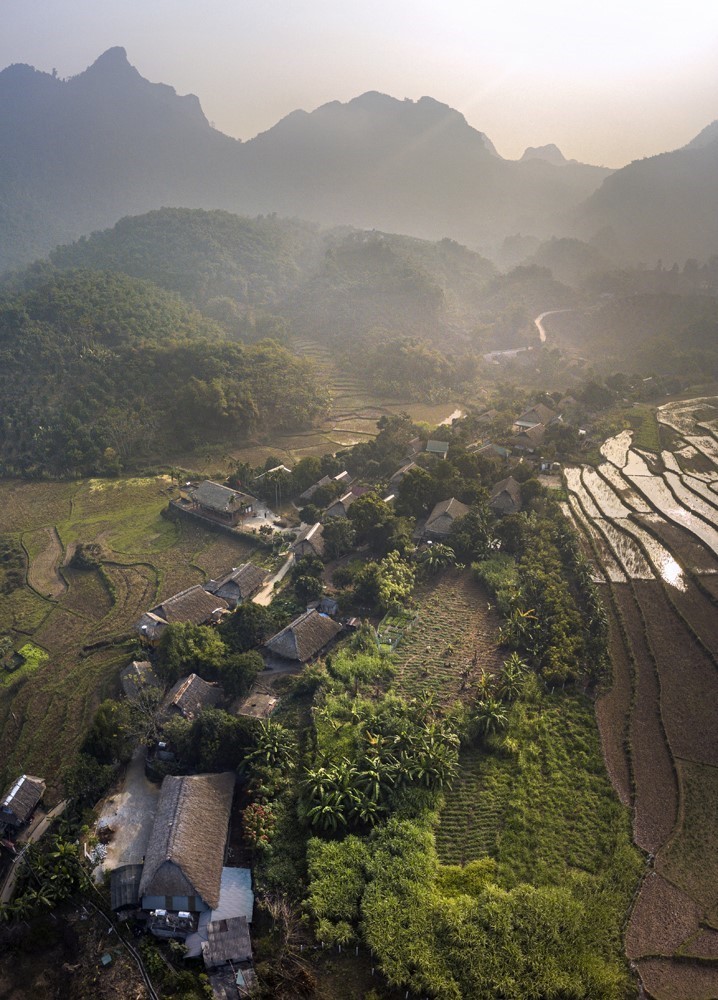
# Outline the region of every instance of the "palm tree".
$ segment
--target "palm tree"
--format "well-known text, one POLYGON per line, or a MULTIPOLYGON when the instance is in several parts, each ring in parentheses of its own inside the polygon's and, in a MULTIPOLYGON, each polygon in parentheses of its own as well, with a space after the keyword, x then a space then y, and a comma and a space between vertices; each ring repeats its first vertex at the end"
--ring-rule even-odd
POLYGON ((456 561, 456 555, 453 548, 447 545, 440 543, 433 543, 423 552, 420 560, 423 566, 431 573, 435 573, 451 565, 454 565, 456 561))
POLYGON ((477 702, 473 722, 480 736, 486 738, 503 729, 508 725, 508 717, 502 703, 497 699, 490 697, 477 702))
POLYGON ((514 701, 520 696, 523 686, 528 667, 515 650, 504 663, 499 679, 498 692, 502 700, 510 702, 514 701))

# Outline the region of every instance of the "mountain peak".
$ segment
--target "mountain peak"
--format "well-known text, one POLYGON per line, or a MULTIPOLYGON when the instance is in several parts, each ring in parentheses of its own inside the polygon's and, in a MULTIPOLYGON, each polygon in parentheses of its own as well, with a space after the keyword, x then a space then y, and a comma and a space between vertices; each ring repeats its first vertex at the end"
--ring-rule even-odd
POLYGON ((718 120, 715 120, 707 126, 696 136, 688 143, 682 149, 701 149, 711 145, 718 140, 718 120))
POLYGON ((569 162, 555 144, 551 143, 537 147, 527 147, 522 156, 520 162, 531 160, 542 160, 550 163, 554 165, 564 165, 569 162))

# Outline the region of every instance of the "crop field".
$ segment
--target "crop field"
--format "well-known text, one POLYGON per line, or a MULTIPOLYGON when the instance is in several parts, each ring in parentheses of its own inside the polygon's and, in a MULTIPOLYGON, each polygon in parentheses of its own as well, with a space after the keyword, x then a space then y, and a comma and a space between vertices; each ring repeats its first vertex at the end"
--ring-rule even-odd
POLYGON ((482 672, 495 673, 503 662, 497 644, 500 619, 496 611, 489 609, 486 591, 474 580, 470 571, 459 572, 450 568, 418 592, 418 619, 399 644, 394 655, 397 671, 397 686, 405 695, 414 696, 427 691, 434 693, 440 703, 450 704, 458 699, 464 701, 474 695, 482 672))
POLYGON ((575 526, 591 544, 595 566, 610 582, 602 586, 608 613, 614 685, 597 703, 597 715, 607 767, 624 802, 629 776, 635 842, 655 857, 655 871, 646 875, 633 910, 626 937, 627 954, 636 961, 647 993, 656 1000, 707 1000, 718 996, 718 665, 718 439, 715 435, 716 400, 702 400, 668 404, 657 411, 663 447, 659 462, 654 445, 625 432, 605 442, 600 451, 608 461, 595 473, 585 470, 565 470, 575 526), (626 537, 641 551, 651 571, 627 556, 626 537), (613 558, 626 569, 627 581, 621 584, 609 570, 613 558), (595 531, 602 530, 605 548, 595 544, 595 531))
POLYGON ((37 650, 15 671, 0 670, 0 786, 19 768, 46 777, 50 802, 57 796, 59 775, 78 746, 100 700, 118 693, 118 670, 127 663, 136 647, 132 628, 142 612, 162 598, 258 556, 258 550, 249 542, 208 531, 189 522, 176 523, 160 516, 173 490, 168 477, 156 477, 60 483, 0 483, 0 532, 22 541, 28 556, 28 582, 0 600, 0 632, 10 637, 16 649, 37 650), (67 564, 78 543, 92 543, 101 546, 100 567, 78 571, 67 564))
POLYGON ((630 847, 629 816, 617 799, 605 770, 592 703, 581 695, 542 695, 530 703, 516 702, 511 710, 505 745, 491 753, 471 749, 461 752, 461 777, 446 794, 437 835, 437 848, 443 864, 460 864, 486 856, 494 858, 501 874, 513 883, 524 880, 539 884, 558 884, 580 872, 591 875, 596 891, 604 893, 604 902, 612 911, 613 926, 621 927, 641 865, 639 854, 630 847))

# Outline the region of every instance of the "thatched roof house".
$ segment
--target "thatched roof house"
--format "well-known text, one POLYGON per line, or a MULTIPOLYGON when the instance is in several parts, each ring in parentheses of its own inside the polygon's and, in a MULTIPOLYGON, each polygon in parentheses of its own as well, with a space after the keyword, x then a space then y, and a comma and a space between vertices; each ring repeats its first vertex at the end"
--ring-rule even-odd
POLYGON ((257 499, 240 491, 234 490, 212 481, 205 480, 198 487, 191 491, 190 496, 199 512, 228 524, 235 525, 244 514, 252 512, 257 499))
POLYGON ((252 953, 248 922, 245 916, 239 916, 228 919, 223 919, 210 922, 207 927, 207 940, 202 942, 201 946, 205 967, 211 969, 230 963, 236 963, 251 960, 252 953))
POLYGON ((265 645, 272 652, 285 659, 305 662, 315 656, 342 631, 342 625, 313 608, 301 615, 267 641, 265 645))
POLYGON ((342 517, 346 517, 350 507, 358 497, 351 489, 349 491, 334 501, 324 512, 324 518, 342 517))
POLYGON ((162 685, 153 671, 151 663, 146 661, 134 661, 120 671, 120 680, 122 691, 129 701, 137 703, 140 699, 142 693, 150 690, 161 691, 162 685))
POLYGON ((168 776, 163 781, 154 822, 146 852, 140 887, 142 909, 161 909, 195 912, 216 908, 219 904, 222 873, 235 780, 233 772, 176 777, 168 776))
POLYGON ((392 487, 397 487, 409 472, 418 467, 416 462, 410 461, 397 469, 389 479, 389 485, 392 487))
POLYGON ((305 556, 323 558, 325 549, 325 545, 323 537, 323 528, 322 523, 318 522, 310 526, 306 526, 298 533, 297 537, 290 547, 296 558, 301 558, 305 556))
POLYGON ((540 447, 544 440, 546 431, 546 427, 542 424, 536 424, 536 425, 523 429, 510 439, 510 443, 514 449, 520 451, 533 452, 540 447))
POLYGON ((436 504, 426 521, 421 533, 421 537, 428 540, 445 541, 455 520, 466 515, 469 511, 469 507, 455 498, 451 498, 436 504))
POLYGON ((263 585, 267 579, 268 574, 265 570, 253 563, 246 563, 233 569, 218 580, 211 580, 203 586, 206 591, 225 600, 230 608, 234 608, 239 604, 254 595, 263 585))
POLYGON ((325 475, 318 481, 307 488, 303 493, 299 495, 298 500, 305 503, 309 501, 320 488, 331 485, 334 480, 329 475, 325 475))
POLYGON ((520 511, 522 506, 520 485, 511 475, 495 485, 491 493, 489 504, 490 509, 496 513, 502 515, 506 515, 516 513, 520 511))
POLYGON ((19 828, 27 822, 44 794, 46 787, 45 781, 41 778, 24 774, 16 779, 0 801, 0 826, 19 828))
POLYGON ((193 673, 177 681, 166 695, 163 705, 163 711, 165 715, 170 715, 175 711, 191 722, 203 709, 216 706, 222 700, 222 690, 218 685, 210 684, 197 675, 193 673))
POLYGON ((216 622, 228 608, 228 603, 222 598, 209 593, 199 583, 185 590, 168 598, 144 614, 135 627, 140 637, 151 644, 157 643, 168 624, 181 623, 200 625, 216 622))
POLYGON ((561 419, 559 414, 542 403, 538 403, 520 415, 514 422, 514 426, 518 429, 526 429, 541 424, 547 426, 559 421, 561 419))

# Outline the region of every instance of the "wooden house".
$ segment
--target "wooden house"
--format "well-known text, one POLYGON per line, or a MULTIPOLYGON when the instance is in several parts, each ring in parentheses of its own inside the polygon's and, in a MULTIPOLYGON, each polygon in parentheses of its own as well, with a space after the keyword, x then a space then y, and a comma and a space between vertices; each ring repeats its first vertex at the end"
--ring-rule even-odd
POLYGON ((244 516, 253 512, 257 502, 255 498, 247 494, 234 490, 212 481, 205 480, 198 487, 191 491, 190 496, 196 512, 219 522, 232 526, 236 526, 244 516))
POLYGON ((266 648, 276 655, 288 660, 293 660, 303 663, 313 658, 334 640, 342 630, 342 625, 325 615, 311 608, 265 642, 266 648))
POLYGON ((491 493, 489 504, 490 509, 496 514, 501 515, 507 515, 516 513, 520 511, 522 506, 521 497, 521 486, 511 475, 495 485, 491 493))
POLYGON ((222 598, 209 593, 199 583, 165 600, 145 613, 134 627, 142 640, 152 646, 156 646, 168 624, 183 623, 199 625, 216 623, 228 609, 228 603, 222 598))
POLYGON ((222 699, 222 689, 217 685, 209 683, 194 673, 180 679, 174 684, 165 697, 162 707, 163 716, 168 717, 177 714, 190 721, 194 720, 203 709, 216 706, 222 699))
POLYGON ((29 775, 23 774, 13 782, 0 801, 0 829, 8 828, 17 830, 25 825, 29 820, 33 812, 41 800, 46 788, 45 781, 41 778, 29 775))
POLYGON ((223 773, 165 777, 162 784, 154 822, 146 850, 143 871, 139 886, 140 904, 143 910, 194 914, 213 909, 219 906, 222 875, 236 775, 231 772, 223 773))
POLYGON ((246 563, 233 569, 218 580, 211 580, 203 586, 207 592, 223 599, 232 610, 259 591, 268 578, 268 574, 265 570, 253 563, 246 563))
POLYGON ((295 540, 290 547, 296 559, 306 556, 323 559, 325 549, 323 535, 323 528, 322 523, 318 522, 310 526, 306 526, 300 531, 295 540))
POLYGON ((424 525, 418 533, 421 539, 435 541, 446 542, 455 520, 466 515, 470 508, 453 497, 436 504, 426 521, 424 525))

